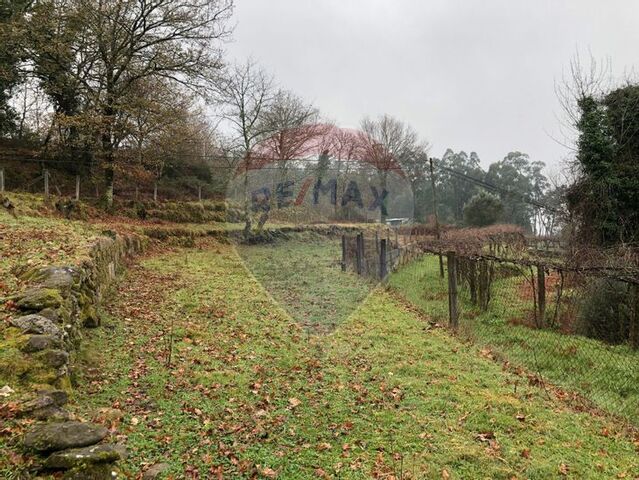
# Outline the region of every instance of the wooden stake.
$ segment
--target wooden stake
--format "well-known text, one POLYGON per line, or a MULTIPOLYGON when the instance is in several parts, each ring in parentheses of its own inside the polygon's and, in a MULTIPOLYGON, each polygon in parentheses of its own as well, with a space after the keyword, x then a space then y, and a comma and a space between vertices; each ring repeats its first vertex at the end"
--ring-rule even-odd
POLYGON ((356 239, 356 264, 358 276, 363 274, 363 266, 364 250, 363 233, 358 233, 356 239))
POLYGON ((342 272, 346 272, 346 260, 347 262, 346 254, 347 256, 346 247, 347 243, 345 234, 344 236, 343 234, 341 238, 342 251, 342 255, 341 268, 342 272))
POLYGON ((543 265, 537 265, 537 292, 538 298, 537 305, 538 303, 539 322, 539 326, 543 327, 545 320, 546 299, 545 280, 545 269, 543 265))
MULTIPOLYGON (((436 192, 434 171, 432 158, 429 158, 432 191, 433 201, 433 207, 435 223, 435 227, 436 239, 440 241, 440 229, 438 217, 438 205, 436 192)), ((440 276, 442 279, 444 275, 443 257, 440 252, 439 256, 440 276)))
POLYGON ((380 242, 380 270, 379 274, 380 276, 380 280, 384 280, 388 274, 387 261, 386 255, 387 247, 386 240, 382 239, 380 242))
POLYGON ((79 201, 80 197, 80 175, 76 175, 76 181, 75 196, 75 200, 78 201, 79 201))
POLYGON ((44 188, 45 198, 48 199, 49 197, 49 172, 46 168, 44 171, 44 188))
POLYGON ((457 287, 456 257, 455 252, 451 251, 447 253, 448 284, 449 302, 449 325, 451 328, 456 330, 458 326, 458 310, 457 287))

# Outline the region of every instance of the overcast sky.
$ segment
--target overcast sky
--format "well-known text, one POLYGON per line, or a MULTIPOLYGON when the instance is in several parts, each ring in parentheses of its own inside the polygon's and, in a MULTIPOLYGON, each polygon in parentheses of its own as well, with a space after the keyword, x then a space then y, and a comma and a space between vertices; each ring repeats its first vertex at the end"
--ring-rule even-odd
POLYGON ((595 58, 610 57, 614 72, 620 74, 639 64, 639 1, 634 0, 236 0, 234 41, 227 46, 231 58, 243 59, 251 56, 274 75, 280 85, 311 101, 340 126, 357 126, 362 117, 388 113, 410 123, 432 146, 431 155, 440 157, 446 148, 477 152, 485 165, 514 150, 526 152, 535 160, 545 161, 555 171, 569 152, 551 137, 561 137, 558 117, 562 114, 553 89, 577 49, 587 58, 589 49, 595 58))

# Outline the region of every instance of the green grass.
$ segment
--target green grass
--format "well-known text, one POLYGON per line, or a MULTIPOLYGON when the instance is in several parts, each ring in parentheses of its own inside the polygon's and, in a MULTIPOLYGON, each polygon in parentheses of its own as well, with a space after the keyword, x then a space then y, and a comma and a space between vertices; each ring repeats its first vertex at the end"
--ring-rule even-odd
MULTIPOLYGON (((113 405, 127 414, 117 431, 132 452, 124 467, 133 474, 154 462, 168 462, 171 467, 167 475, 191 479, 195 470, 201 478, 266 478, 298 479, 313 478, 471 478, 558 478, 611 478, 634 475, 639 468, 636 446, 614 420, 576 412, 502 368, 439 328, 433 328, 383 289, 366 298, 331 334, 312 335, 299 325, 252 276, 232 246, 222 245, 204 249, 180 250, 146 260, 141 267, 133 269, 121 287, 106 327, 88 334, 76 399, 77 413, 85 418, 99 417, 95 410, 113 405), (170 330, 173 334, 172 365, 166 367, 170 330)), ((290 260, 306 249, 312 249, 327 262, 335 255, 322 245, 297 246, 284 244, 271 251, 256 249, 254 272, 277 265, 286 270, 290 260)), ((291 269, 301 282, 318 274, 307 269, 291 269)), ((337 267, 331 278, 342 276, 337 267)), ((309 314, 321 315, 312 307, 309 314)))
POLYGON ((364 282, 354 274, 340 272, 338 255, 340 251, 339 240, 328 240, 322 236, 297 234, 295 240, 272 244, 237 247, 240 255, 249 269, 275 299, 297 321, 305 327, 316 332, 327 332, 344 321, 370 292, 372 285, 364 282))
MULTIPOLYGON (((460 331, 479 345, 487 347, 516 366, 521 366, 561 387, 578 392, 598 406, 635 423, 639 409, 639 352, 634 351, 627 345, 612 346, 599 341, 576 335, 566 335, 552 330, 536 329, 510 323, 512 319, 525 319, 532 309, 532 304, 519 291, 524 277, 516 276, 494 280, 492 298, 487 311, 483 312, 471 305, 466 293, 461 295, 460 306, 460 331)), ((445 324, 448 320, 447 283, 439 277, 438 262, 436 256, 428 256, 421 260, 405 267, 391 276, 389 284, 435 320, 445 324)))

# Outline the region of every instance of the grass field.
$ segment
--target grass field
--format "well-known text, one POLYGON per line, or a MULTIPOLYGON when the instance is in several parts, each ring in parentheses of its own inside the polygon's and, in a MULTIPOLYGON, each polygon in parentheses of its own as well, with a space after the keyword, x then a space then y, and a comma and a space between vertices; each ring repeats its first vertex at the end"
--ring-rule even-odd
MULTIPOLYGON (((495 280, 492 287, 493 295, 487 311, 483 312, 471 305, 467 298, 462 295, 461 306, 460 331, 472 339, 474 343, 491 349, 492 353, 543 377, 557 385, 580 393, 600 407, 636 423, 639 409, 639 353, 626 345, 612 346, 599 341, 575 335, 565 335, 551 330, 535 329, 510 323, 509 319, 524 318, 525 312, 532 308, 518 292, 522 281, 522 277, 510 277, 495 280)), ((447 284, 440 278, 437 256, 427 256, 422 260, 407 266, 391 276, 389 284, 411 302, 429 314, 434 320, 445 324, 448 320, 447 284)))
POLYGON ((282 307, 297 321, 307 329, 316 333, 330 331, 346 319, 369 293, 373 285, 363 281, 355 275, 345 275, 340 272, 339 261, 339 240, 328 240, 321 235, 297 235, 296 240, 263 245, 237 247, 238 251, 248 268, 282 307))
POLYGON ((365 292, 354 287, 352 274, 301 269, 293 260, 314 249, 317 263, 330 262, 336 255, 326 246, 292 242, 271 250, 261 247, 240 256, 233 246, 209 243, 198 248, 177 250, 149 258, 131 270, 118 290, 117 300, 108 308, 110 317, 105 327, 87 335, 75 401, 77 413, 117 427, 119 441, 126 441, 131 454, 124 467, 134 475, 154 462, 169 462, 168 478, 403 478, 542 479, 553 478, 632 478, 639 469, 638 445, 616 421, 574 411, 481 355, 479 351, 434 327, 390 293, 377 289, 339 322, 332 316, 348 312, 324 297, 345 287, 354 302, 365 292), (304 307, 300 298, 291 297, 288 307, 274 302, 279 292, 287 292, 286 283, 298 284, 313 279, 318 298, 331 308, 304 307), (315 335, 294 319, 336 327, 328 334, 315 335), (104 407, 124 411, 123 421, 115 420, 104 407), (262 284, 246 269, 243 258, 249 258, 251 267, 262 284), (280 266, 278 275, 263 275, 273 266, 280 266))

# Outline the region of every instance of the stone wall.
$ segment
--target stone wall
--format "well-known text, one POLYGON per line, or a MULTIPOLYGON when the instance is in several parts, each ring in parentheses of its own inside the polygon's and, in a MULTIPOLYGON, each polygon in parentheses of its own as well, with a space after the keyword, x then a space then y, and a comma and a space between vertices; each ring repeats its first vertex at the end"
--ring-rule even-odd
POLYGON ((124 266, 125 260, 142 252, 147 244, 147 238, 139 235, 122 236, 106 231, 91 247, 87 256, 72 265, 22 268, 17 274, 29 286, 13 298, 18 311, 10 320, 6 335, 14 339, 15 347, 19 349, 22 364, 29 366, 25 376, 32 391, 23 395, 18 405, 18 414, 47 422, 35 424, 23 441, 27 449, 49 456, 41 463, 44 469, 66 470, 65 478, 116 478, 117 474, 111 463, 125 457, 124 449, 117 445, 102 444, 94 446, 107 435, 106 429, 97 425, 73 421, 72 415, 64 409, 71 386, 70 375, 75 353, 82 339, 84 328, 100 327, 100 306, 108 289, 124 266))
POLYGON ((69 371, 68 363, 71 356, 81 341, 83 328, 94 328, 100 325, 99 308, 105 292, 112 283, 126 258, 138 254, 144 249, 146 242, 143 236, 109 234, 98 238, 92 246, 88 255, 73 265, 25 268, 17 274, 29 285, 27 289, 15 296, 14 301, 20 313, 11 318, 10 324, 24 334, 22 351, 32 356, 32 362, 41 363, 37 383, 50 384, 59 387, 65 387, 69 371))

